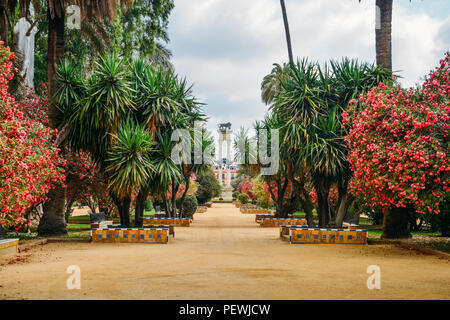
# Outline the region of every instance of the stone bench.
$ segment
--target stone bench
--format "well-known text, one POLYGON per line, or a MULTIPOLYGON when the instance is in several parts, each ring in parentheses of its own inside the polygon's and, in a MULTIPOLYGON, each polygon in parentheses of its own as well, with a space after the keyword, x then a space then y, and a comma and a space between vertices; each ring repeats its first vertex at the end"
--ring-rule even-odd
MULTIPOLYGON (((150 228, 168 228, 169 230, 169 235, 175 236, 175 230, 174 225, 144 225, 141 227, 145 229, 150 228)), ((121 228, 121 226, 117 224, 113 224, 115 225, 109 225, 106 227, 112 229, 117 228, 121 228)))
POLYGON ((143 224, 152 225, 173 225, 177 227, 189 227, 190 225, 191 219, 189 218, 143 218, 143 224))
POLYGON ((196 210, 196 213, 205 213, 207 211, 208 207, 204 206, 198 206, 196 210))
POLYGON ((270 213, 271 214, 256 214, 255 217, 255 222, 260 223, 262 219, 269 218, 273 218, 274 216, 274 215, 270 213))
POLYGON ((91 229, 91 242, 101 243, 99 242, 108 243, 168 243, 169 237, 169 228, 105 228, 103 229, 91 229))
POLYGON ((240 209, 241 213, 246 214, 267 214, 271 213, 271 210, 267 209, 259 208, 242 208, 240 209))
MULTIPOLYGON (((334 229, 312 228, 290 227, 289 230, 289 242, 292 244, 367 244, 368 232, 367 230, 353 229, 334 229)), ((284 239, 287 236, 283 234, 284 239)))
POLYGON ((260 226, 263 227, 278 227, 282 225, 288 225, 307 226, 307 220, 305 219, 285 218, 263 218, 262 220, 261 218, 260 226))

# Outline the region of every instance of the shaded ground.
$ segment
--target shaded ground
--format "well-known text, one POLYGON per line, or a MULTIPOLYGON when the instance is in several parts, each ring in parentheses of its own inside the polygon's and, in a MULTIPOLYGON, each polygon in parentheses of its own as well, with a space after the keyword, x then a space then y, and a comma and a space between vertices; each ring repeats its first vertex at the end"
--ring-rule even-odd
POLYGON ((108 244, 58 243, 41 246, 19 255, 14 258, 0 260, 0 299, 230 299, 450 299, 450 261, 430 255, 425 255, 391 246, 321 245, 291 245, 279 239, 278 228, 260 228, 254 221, 254 215, 242 215, 232 204, 214 204, 206 214, 196 214, 191 228, 176 228, 176 238, 166 245, 152 244, 108 244), (80 290, 67 290, 66 285, 66 270, 69 265, 79 265, 82 281, 80 290), (381 290, 368 290, 366 284, 369 275, 365 272, 369 265, 378 265, 381 269, 381 290))

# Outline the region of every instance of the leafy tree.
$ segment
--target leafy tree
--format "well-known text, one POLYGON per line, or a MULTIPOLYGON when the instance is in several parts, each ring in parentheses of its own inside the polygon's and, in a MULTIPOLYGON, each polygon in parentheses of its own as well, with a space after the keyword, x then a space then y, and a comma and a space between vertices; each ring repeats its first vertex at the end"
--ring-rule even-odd
POLYGON ((350 129, 348 140, 350 147, 349 159, 354 175, 352 186, 357 194, 363 195, 366 202, 373 205, 382 206, 385 211, 383 237, 388 238, 410 237, 407 220, 408 212, 423 213, 428 212, 437 214, 441 211, 439 206, 449 189, 448 145, 449 95, 448 87, 449 81, 449 54, 447 54, 436 69, 431 72, 420 89, 404 90, 400 88, 391 88, 382 83, 368 92, 357 101, 352 101, 343 119, 350 129))
POLYGON ((201 173, 197 176, 198 188, 196 195, 199 204, 203 204, 209 201, 213 198, 219 196, 221 192, 221 187, 213 172, 212 168, 208 168, 210 169, 201 173))
POLYGON ((55 182, 64 183, 64 173, 59 166, 65 163, 53 142, 56 132, 45 126, 47 120, 45 111, 48 103, 47 98, 37 96, 30 92, 22 101, 16 101, 14 97, 8 93, 8 83, 15 76, 11 65, 15 57, 0 41, 0 173, 0 226, 15 226, 19 229, 25 221, 24 217, 29 209, 37 204, 47 200, 46 194, 55 182))

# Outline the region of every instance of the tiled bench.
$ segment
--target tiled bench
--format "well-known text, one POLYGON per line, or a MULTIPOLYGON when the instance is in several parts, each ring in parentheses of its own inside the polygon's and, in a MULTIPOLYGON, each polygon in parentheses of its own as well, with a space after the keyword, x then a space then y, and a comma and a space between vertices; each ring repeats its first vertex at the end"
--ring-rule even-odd
POLYGON ((198 206, 196 212, 197 213, 205 213, 207 211, 207 207, 205 206, 198 206))
MULTIPOLYGON (((175 226, 173 225, 144 225, 141 227, 145 229, 150 228, 168 228, 169 230, 169 235, 175 236, 175 226)), ((107 228, 116 229, 121 228, 121 226, 119 225, 108 225, 107 228)))
POLYGON ((290 227, 289 230, 289 240, 291 244, 367 244, 368 230, 352 229, 330 229, 312 228, 290 227))
POLYGON ((261 222, 262 219, 269 218, 273 218, 274 216, 274 214, 256 214, 255 217, 255 222, 261 222))
POLYGON ((271 213, 271 210, 259 208, 242 208, 240 209, 241 213, 246 214, 267 214, 271 213))
POLYGON ((118 243, 167 243, 169 239, 169 228, 108 228, 106 229, 91 229, 91 242, 118 243))
POLYGON ((190 225, 190 218, 144 218, 143 221, 144 224, 153 225, 173 225, 177 227, 189 227, 190 225))
POLYGON ((278 227, 282 225, 292 225, 303 226, 307 226, 307 220, 305 219, 285 218, 263 218, 262 220, 261 218, 260 226, 263 227, 278 227))

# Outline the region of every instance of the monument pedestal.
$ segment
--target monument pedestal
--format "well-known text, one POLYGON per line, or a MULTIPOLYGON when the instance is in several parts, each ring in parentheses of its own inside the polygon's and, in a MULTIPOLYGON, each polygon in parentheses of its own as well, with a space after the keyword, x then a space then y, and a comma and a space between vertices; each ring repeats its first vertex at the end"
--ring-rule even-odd
POLYGON ((231 187, 222 187, 222 195, 221 197, 225 200, 232 201, 232 196, 233 188, 231 187))

